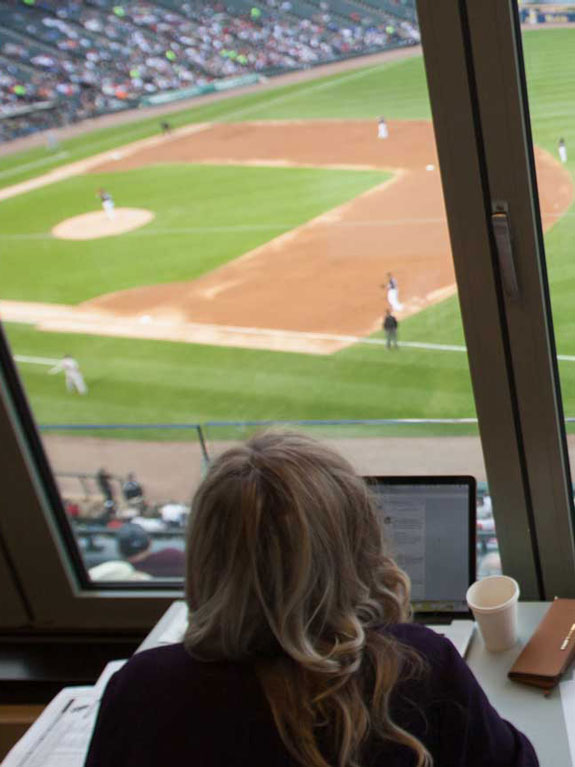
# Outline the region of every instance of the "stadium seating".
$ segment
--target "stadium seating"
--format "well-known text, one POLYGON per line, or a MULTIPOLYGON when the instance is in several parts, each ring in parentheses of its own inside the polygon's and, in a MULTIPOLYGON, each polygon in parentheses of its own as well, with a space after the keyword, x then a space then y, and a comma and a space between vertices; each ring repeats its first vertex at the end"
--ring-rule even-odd
POLYGON ((104 113, 135 106, 154 94, 208 86, 216 80, 251 73, 274 74, 419 41, 417 26, 389 13, 394 4, 407 16, 409 0, 389 0, 378 8, 362 0, 264 0, 255 6, 252 0, 224 0, 216 3, 199 0, 79 0, 0 0, 0 129, 2 140, 104 113))

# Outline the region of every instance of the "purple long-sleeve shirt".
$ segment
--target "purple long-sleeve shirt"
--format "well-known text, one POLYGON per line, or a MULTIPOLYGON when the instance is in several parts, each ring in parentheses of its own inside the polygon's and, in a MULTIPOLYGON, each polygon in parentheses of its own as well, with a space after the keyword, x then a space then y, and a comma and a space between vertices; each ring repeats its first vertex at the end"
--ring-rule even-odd
MULTIPOLYGON (((124 668, 113 676, 105 692, 85 767, 175 767, 182 765, 202 767, 296 767, 277 731, 268 705, 251 664, 199 662, 191 658, 180 644, 143 652, 133 657, 124 668)), ((392 694, 391 711, 394 721, 421 740, 434 758, 434 767, 537 767, 538 760, 528 739, 496 713, 468 667, 450 642, 424 627, 412 624, 403 624, 388 629, 398 640, 416 649, 428 664, 429 671, 419 678, 399 683, 392 694)), ((410 767, 415 764, 412 752, 395 744, 374 739, 367 746, 363 763, 367 767, 410 767)))

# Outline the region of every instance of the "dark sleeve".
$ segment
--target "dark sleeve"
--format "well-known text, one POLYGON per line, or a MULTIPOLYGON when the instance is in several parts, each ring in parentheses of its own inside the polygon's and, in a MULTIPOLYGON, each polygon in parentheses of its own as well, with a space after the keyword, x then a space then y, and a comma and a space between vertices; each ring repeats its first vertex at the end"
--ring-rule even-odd
POLYGON ((437 681, 442 694, 438 701, 440 725, 439 753, 436 759, 436 764, 454 767, 538 767, 539 763, 534 750, 528 739, 511 724, 500 717, 490 703, 476 679, 451 642, 441 638, 441 659, 437 681))

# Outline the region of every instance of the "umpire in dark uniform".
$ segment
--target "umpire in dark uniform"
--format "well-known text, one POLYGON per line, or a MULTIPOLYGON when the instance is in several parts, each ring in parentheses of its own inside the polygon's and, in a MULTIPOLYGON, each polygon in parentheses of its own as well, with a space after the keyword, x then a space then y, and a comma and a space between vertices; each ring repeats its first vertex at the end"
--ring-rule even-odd
POLYGON ((383 328, 385 332, 386 340, 386 347, 389 349, 393 347, 398 348, 397 336, 398 328, 398 320, 391 314, 391 310, 387 309, 383 324, 383 328))

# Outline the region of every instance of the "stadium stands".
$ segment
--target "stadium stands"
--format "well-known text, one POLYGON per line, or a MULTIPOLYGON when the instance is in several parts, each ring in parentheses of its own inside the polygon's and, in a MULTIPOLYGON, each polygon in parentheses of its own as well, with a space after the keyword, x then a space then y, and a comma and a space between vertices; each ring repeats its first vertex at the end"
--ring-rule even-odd
POLYGON ((152 95, 194 88, 200 91, 216 81, 252 73, 269 75, 419 42, 419 35, 408 0, 391 0, 377 6, 362 0, 263 0, 256 5, 250 0, 222 0, 213 3, 200 0, 124 0, 0 0, 0 141, 100 114, 136 106, 152 95))

